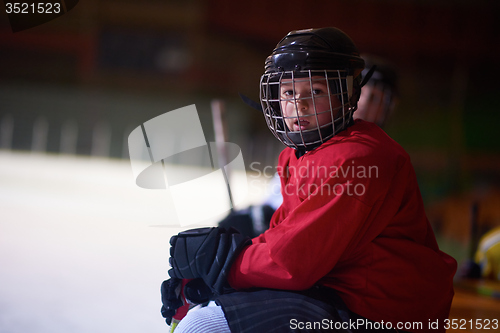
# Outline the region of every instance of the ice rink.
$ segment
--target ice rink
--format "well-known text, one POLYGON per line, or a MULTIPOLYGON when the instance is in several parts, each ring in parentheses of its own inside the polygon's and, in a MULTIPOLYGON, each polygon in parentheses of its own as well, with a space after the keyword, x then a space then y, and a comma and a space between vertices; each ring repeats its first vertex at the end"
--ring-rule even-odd
MULTIPOLYGON (((0 151, 0 333, 109 333, 168 332, 168 328, 160 314, 161 303, 159 289, 161 282, 168 277, 168 239, 182 229, 178 224, 166 190, 146 190, 136 186, 129 161, 0 151)), ((214 225, 214 220, 205 222, 199 226, 214 225)))

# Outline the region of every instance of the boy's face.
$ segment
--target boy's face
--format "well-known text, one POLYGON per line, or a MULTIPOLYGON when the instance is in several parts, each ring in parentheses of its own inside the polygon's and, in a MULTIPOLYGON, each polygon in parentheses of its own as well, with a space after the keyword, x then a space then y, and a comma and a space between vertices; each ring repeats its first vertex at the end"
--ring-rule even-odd
POLYGON ((294 132, 312 130, 333 122, 342 105, 337 97, 330 94, 326 78, 321 76, 313 76, 310 81, 308 77, 294 79, 294 84, 291 79, 283 79, 280 86, 280 102, 285 122, 289 130, 294 132))

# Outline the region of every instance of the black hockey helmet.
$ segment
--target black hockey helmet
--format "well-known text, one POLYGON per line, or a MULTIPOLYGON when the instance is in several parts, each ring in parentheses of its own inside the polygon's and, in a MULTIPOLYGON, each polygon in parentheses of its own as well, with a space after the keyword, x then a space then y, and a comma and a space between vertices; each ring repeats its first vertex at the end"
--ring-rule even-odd
MULTIPOLYGON (((365 66, 353 41, 343 32, 335 27, 291 31, 280 41, 265 62, 265 72, 261 79, 260 99, 268 127, 275 136, 287 146, 297 149, 312 150, 348 126, 352 120, 352 114, 356 108, 360 93, 361 72, 365 66), (296 106, 299 100, 294 97, 286 99, 281 96, 281 85, 284 80, 298 82, 308 80, 312 89, 314 81, 322 80, 328 84, 328 98, 336 97, 340 101, 341 107, 319 112, 323 113, 328 112, 331 116, 331 122, 327 124, 319 124, 314 128, 295 131, 286 125, 286 119, 292 118, 283 114, 281 102, 293 100, 296 106)), ((311 104, 315 106, 315 99, 319 98, 312 94, 309 98, 311 104)), ((318 111, 314 109, 314 114, 307 115, 317 119, 318 111)), ((302 120, 298 112, 293 118, 302 120)))

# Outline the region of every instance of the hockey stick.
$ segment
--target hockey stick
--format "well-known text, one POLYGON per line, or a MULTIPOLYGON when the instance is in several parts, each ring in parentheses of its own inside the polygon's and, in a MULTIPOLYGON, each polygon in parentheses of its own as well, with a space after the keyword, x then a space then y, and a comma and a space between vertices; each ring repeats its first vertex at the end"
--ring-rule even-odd
POLYGON ((228 161, 228 154, 225 148, 225 143, 227 140, 227 125, 225 121, 225 114, 224 101, 215 99, 211 101, 211 106, 214 129, 216 146, 217 148, 217 155, 219 168, 220 168, 224 177, 226 183, 230 206, 230 210, 233 211, 234 209, 233 199, 230 187, 229 178, 229 171, 227 167, 228 161))

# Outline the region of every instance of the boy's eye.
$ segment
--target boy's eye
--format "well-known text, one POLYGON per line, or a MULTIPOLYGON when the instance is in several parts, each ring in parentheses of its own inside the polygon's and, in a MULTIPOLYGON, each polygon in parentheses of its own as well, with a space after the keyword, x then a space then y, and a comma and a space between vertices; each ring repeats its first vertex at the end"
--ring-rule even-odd
POLYGON ((322 84, 317 84, 319 85, 314 85, 312 91, 314 95, 328 95, 328 87, 322 84))
MULTIPOLYGON (((322 87, 317 87, 315 88, 314 88, 308 92, 296 92, 298 93, 302 96, 305 96, 310 95, 308 96, 315 95, 326 95, 325 90, 326 92, 326 89, 322 87)), ((285 97, 293 97, 294 95, 294 90, 292 89, 283 88, 281 94, 285 97)))

